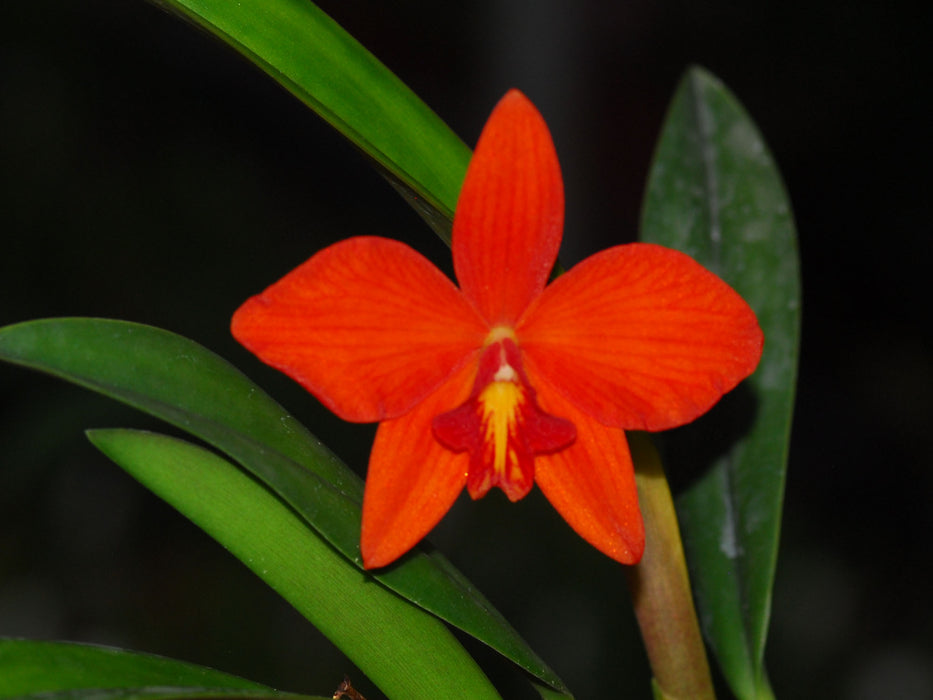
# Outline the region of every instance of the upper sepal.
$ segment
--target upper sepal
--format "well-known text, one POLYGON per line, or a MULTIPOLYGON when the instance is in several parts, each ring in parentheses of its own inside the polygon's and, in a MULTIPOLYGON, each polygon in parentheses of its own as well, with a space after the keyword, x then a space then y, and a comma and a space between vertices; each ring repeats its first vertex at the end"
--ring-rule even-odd
POLYGON ((453 254, 456 276, 465 295, 470 298, 490 325, 513 325, 528 305, 544 288, 556 259, 562 236, 564 209, 563 183, 555 149, 544 119, 530 101, 518 90, 511 90, 497 104, 482 131, 460 193, 453 224, 453 254))

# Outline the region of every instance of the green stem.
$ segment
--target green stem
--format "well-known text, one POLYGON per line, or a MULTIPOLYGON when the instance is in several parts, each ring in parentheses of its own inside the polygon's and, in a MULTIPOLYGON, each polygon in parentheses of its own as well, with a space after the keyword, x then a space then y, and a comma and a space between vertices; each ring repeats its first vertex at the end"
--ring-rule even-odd
POLYGON ((715 700, 709 667, 695 612, 681 539, 671 494, 658 454, 648 437, 644 434, 628 433, 629 440, 635 465, 639 499, 646 530, 646 546, 644 555, 639 564, 627 568, 627 577, 638 622, 654 677, 653 684, 656 698, 667 700, 715 700))

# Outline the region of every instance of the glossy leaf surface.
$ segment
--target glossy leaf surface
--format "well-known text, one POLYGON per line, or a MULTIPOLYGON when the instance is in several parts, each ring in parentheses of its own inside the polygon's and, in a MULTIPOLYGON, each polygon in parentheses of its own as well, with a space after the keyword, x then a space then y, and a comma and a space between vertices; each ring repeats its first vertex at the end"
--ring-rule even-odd
POLYGON ((151 0, 210 32, 246 57, 320 115, 375 161, 381 172, 443 239, 450 241, 450 223, 471 150, 407 86, 311 1, 297 0, 151 0))
POLYGON ((278 692, 268 687, 208 668, 166 658, 106 647, 80 644, 13 639, 0 639, 0 699, 15 698, 23 699, 34 698, 46 700, 57 698, 107 700, 234 697, 246 700, 319 700, 315 697, 278 692))
MULTIPOLYGON (((36 321, 0 328, 0 359, 33 368, 100 392, 164 420, 208 442, 248 469, 301 515, 324 539, 360 568, 359 546, 362 482, 295 419, 230 364, 194 342, 159 329, 121 321, 73 318, 36 321)), ((549 685, 562 689, 562 682, 527 645, 494 607, 439 553, 420 548, 396 565, 380 572, 375 578, 396 592, 484 642, 549 685)))
POLYGON ((237 467, 209 451, 186 442, 147 432, 116 429, 89 431, 88 436, 100 450, 224 546, 283 597, 352 659, 389 698, 431 698, 452 696, 461 691, 468 697, 499 698, 478 666, 441 621, 412 606, 382 586, 374 585, 369 577, 317 536, 293 510, 237 467))
POLYGON ((677 504, 701 625, 727 680, 739 699, 771 697, 763 662, 778 547, 789 435, 795 388, 799 336, 800 286, 795 231, 791 210, 778 170, 757 128, 733 96, 712 75, 695 67, 683 78, 670 107, 651 170, 642 217, 642 239, 682 250, 730 283, 754 308, 765 335, 764 355, 756 372, 707 415, 689 426, 664 437, 665 462, 678 495, 677 504))

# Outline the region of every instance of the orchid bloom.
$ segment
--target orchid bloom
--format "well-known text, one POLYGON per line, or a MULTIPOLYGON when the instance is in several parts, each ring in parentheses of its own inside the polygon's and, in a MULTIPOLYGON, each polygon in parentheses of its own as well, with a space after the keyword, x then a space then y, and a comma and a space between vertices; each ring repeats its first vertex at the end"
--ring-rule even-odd
POLYGON ((232 325, 233 336, 265 362, 290 375, 345 421, 380 422, 371 452, 363 504, 361 550, 366 568, 388 565, 411 548, 437 524, 465 486, 475 500, 498 486, 512 502, 526 495, 535 482, 557 510, 582 537, 614 559, 627 564, 639 561, 645 544, 632 461, 623 430, 665 430, 694 420, 756 368, 764 340, 753 311, 727 284, 682 253, 651 244, 620 245, 595 254, 547 285, 562 237, 564 200, 562 179, 554 146, 543 118, 524 95, 513 89, 497 104, 480 137, 464 181, 454 217, 452 248, 458 288, 428 260, 403 243, 377 237, 353 237, 324 249, 235 312, 232 325))

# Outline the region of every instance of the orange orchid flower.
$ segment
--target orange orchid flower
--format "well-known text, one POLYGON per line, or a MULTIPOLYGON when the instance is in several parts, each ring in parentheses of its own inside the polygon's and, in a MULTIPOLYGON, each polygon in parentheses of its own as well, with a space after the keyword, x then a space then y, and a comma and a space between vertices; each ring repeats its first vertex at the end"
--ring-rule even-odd
POLYGON ((415 545, 447 512, 464 486, 475 500, 497 486, 513 501, 524 497, 536 482, 550 502, 582 537, 620 563, 637 563, 644 549, 644 536, 631 458, 623 430, 660 430, 682 425, 698 417, 756 368, 764 340, 753 311, 727 284, 682 253, 650 244, 620 245, 593 255, 547 285, 562 237, 564 197, 557 155, 544 120, 524 94, 512 89, 497 105, 482 132, 464 181, 453 223, 453 261, 459 288, 425 258, 403 243, 377 237, 353 237, 323 250, 261 294, 248 300, 233 316, 233 336, 265 362, 287 373, 347 422, 380 422, 371 453, 363 505, 361 549, 366 568, 388 565, 415 545))

